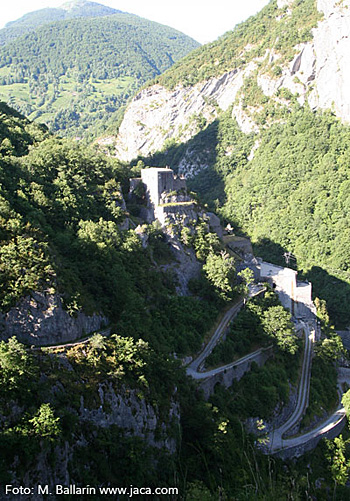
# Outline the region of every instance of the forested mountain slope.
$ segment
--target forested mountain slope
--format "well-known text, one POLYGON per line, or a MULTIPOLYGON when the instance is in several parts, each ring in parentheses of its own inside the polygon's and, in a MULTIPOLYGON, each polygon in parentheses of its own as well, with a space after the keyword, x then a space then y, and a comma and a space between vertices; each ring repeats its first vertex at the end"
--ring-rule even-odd
POLYGON ((123 106, 142 84, 170 67, 176 61, 198 46, 197 42, 176 30, 121 11, 109 16, 98 4, 88 2, 73 11, 75 19, 68 18, 55 22, 43 24, 39 15, 40 24, 29 32, 7 43, 0 48, 0 98, 30 118, 47 124, 51 130, 72 137, 93 137, 105 129, 112 117, 115 124, 118 120, 123 106))
MULTIPOLYGON (((72 316, 82 310, 87 313, 102 312, 112 322, 120 322, 120 331, 129 332, 131 322, 135 338, 152 336, 159 349, 184 353, 199 347, 201 329, 216 310, 215 304, 205 306, 192 298, 179 298, 175 292, 175 278, 167 277, 152 264, 149 250, 143 249, 140 239, 129 225, 122 189, 128 186, 129 169, 118 162, 67 140, 51 137, 45 129, 30 122, 2 103, 0 132, 1 148, 0 180, 1 184, 1 239, 0 254, 1 278, 0 309, 5 314, 31 292, 38 291, 61 295, 64 307, 72 316), (184 340, 177 330, 175 317, 180 323, 190 316, 192 325, 184 340), (158 300, 161 313, 163 320, 159 323, 158 300), (174 320, 173 327, 167 322, 170 317, 174 320), (195 322, 192 314, 197 310, 195 322), (171 299, 163 304, 170 294, 171 299)), ((154 264, 159 254, 159 259, 172 260, 172 255, 159 229, 151 224, 147 232, 154 264)))
MULTIPOLYGON (((216 315, 247 289, 237 279, 234 260, 225 253, 219 238, 212 232, 198 203, 193 203, 198 220, 174 224, 162 228, 156 223, 147 224, 140 216, 146 205, 142 185, 131 198, 126 198, 129 186, 128 177, 139 174, 139 168, 131 168, 72 141, 51 136, 46 128, 31 122, 2 103, 0 109, 0 306, 0 458, 1 498, 13 501, 18 485, 37 495, 36 485, 47 486, 57 500, 62 492, 55 490, 57 486, 80 489, 88 485, 95 489, 84 498, 105 499, 105 495, 98 495, 100 487, 140 486, 178 488, 178 499, 217 499, 218 493, 229 499, 286 499, 291 493, 296 496, 307 485, 309 494, 325 500, 336 477, 338 495, 346 494, 344 475, 337 476, 337 459, 344 442, 331 442, 292 465, 269 459, 256 447, 257 442, 244 428, 250 421, 261 427, 262 419, 273 419, 288 400, 291 386, 297 383, 300 360, 300 343, 292 333, 290 314, 281 307, 272 290, 249 302, 227 334, 229 356, 236 357, 257 346, 273 346, 274 356, 263 368, 252 364, 250 372, 228 390, 218 385, 209 400, 205 401, 195 382, 186 376, 181 358, 197 353, 214 325, 223 319, 216 315), (39 320, 53 318, 54 331, 59 331, 61 307, 73 319, 82 314, 102 313, 109 324, 110 336, 96 334, 75 345, 40 348, 22 345, 3 328, 18 319, 15 314, 22 312, 19 328, 23 332, 36 314, 39 320), (181 248, 184 257, 193 256, 202 271, 188 285, 192 295, 180 296, 177 292, 177 273, 181 248), (60 298, 62 307, 45 299, 60 298), (6 484, 11 487, 7 498, 4 491, 6 484), (321 486, 316 481, 322 475, 321 486)), ((318 370, 323 376, 322 389, 318 385, 312 398, 318 410, 321 402, 328 406, 334 402, 335 375, 333 344, 327 344, 319 350, 318 370)), ((224 343, 215 355, 219 363, 228 346, 224 343)))
POLYGON ((332 316, 339 324, 348 325, 350 319, 349 300, 350 296, 348 252, 350 223, 347 202, 349 191, 349 128, 347 124, 350 118, 348 53, 350 49, 348 34, 350 21, 349 1, 273 0, 261 12, 215 42, 196 50, 155 81, 154 85, 140 92, 127 109, 115 144, 117 157, 126 160, 139 157, 151 165, 166 163, 191 178, 191 185, 229 221, 252 237, 259 250, 267 258, 282 263, 282 256, 287 250, 295 254, 297 265, 313 281, 315 294, 327 299, 332 316), (269 246, 259 246, 263 240, 269 246))
MULTIPOLYGON (((258 410, 267 417, 288 390, 288 379, 295 376, 297 357, 276 347, 279 361, 265 369, 255 369, 250 378, 236 385, 229 404, 225 390, 207 403, 172 353, 182 357, 198 351, 205 335, 219 311, 236 293, 223 275, 227 266, 218 237, 209 231, 206 221, 178 229, 187 254, 192 252, 208 271, 193 282, 191 297, 176 294, 176 277, 172 271, 180 266, 170 249, 166 231, 155 224, 140 225, 141 234, 134 230, 137 214, 144 202, 140 192, 136 201, 125 206, 122 192, 128 190, 128 179, 135 171, 76 143, 50 136, 46 129, 31 122, 2 103, 0 109, 0 268, 1 272, 0 295, 0 393, 0 471, 2 499, 13 499, 12 492, 5 498, 4 485, 22 486, 49 485, 53 493, 56 485, 97 486, 177 486, 181 498, 193 491, 216 496, 217 486, 232 494, 250 495, 250 465, 256 453, 247 445, 247 456, 241 455, 242 443, 252 443, 239 422, 258 410), (81 345, 42 349, 25 347, 14 337, 7 339, 3 324, 13 322, 13 313, 25 308, 22 330, 31 322, 35 304, 47 318, 57 314, 56 304, 46 305, 43 297, 59 296, 72 319, 81 313, 103 312, 110 324, 111 335, 107 338, 97 334, 81 345), (205 464, 212 464, 210 483, 205 464), (240 403, 239 410, 234 402, 238 395, 240 403), (203 460, 198 462, 198 446, 203 460)), ((244 316, 251 327, 251 343, 256 337, 262 342, 271 343, 268 331, 263 328, 263 311, 276 307, 276 297, 271 293, 244 316)), ((268 460, 257 452, 262 461, 261 476, 268 478, 268 460)), ((284 493, 283 472, 278 469, 278 492, 284 493)), ((58 315, 54 327, 60 328, 58 315)))

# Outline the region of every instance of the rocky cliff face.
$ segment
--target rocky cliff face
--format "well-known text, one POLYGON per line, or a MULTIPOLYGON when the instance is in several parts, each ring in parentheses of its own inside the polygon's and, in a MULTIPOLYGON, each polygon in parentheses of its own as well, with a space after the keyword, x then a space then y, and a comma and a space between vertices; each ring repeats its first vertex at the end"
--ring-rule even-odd
MULTIPOLYGON (((94 423, 97 427, 108 427, 112 425, 116 425, 124 430, 127 436, 137 436, 145 439, 149 446, 159 448, 164 448, 171 454, 175 453, 176 449, 176 440, 169 436, 167 425, 159 420, 157 413, 157 409, 138 396, 136 390, 128 390, 124 388, 120 393, 115 393, 111 385, 99 386, 99 395, 101 404, 98 409, 86 409, 84 406, 84 400, 81 396, 80 419, 94 423), (104 410, 108 407, 108 411, 104 410)), ((168 418, 169 423, 178 422, 180 418, 180 413, 178 404, 173 401, 170 406, 168 418)))
POLYGON ((0 314, 0 339, 6 340, 15 335, 19 341, 27 344, 41 346, 63 343, 75 340, 99 329, 108 323, 107 318, 102 315, 96 314, 88 316, 79 311, 76 316, 71 316, 67 311, 63 309, 61 297, 57 294, 53 294, 42 292, 34 292, 29 296, 22 299, 18 305, 5 314, 0 314))
POLYGON ((284 87, 288 89, 293 93, 299 95, 298 101, 302 104, 307 101, 311 108, 332 109, 344 122, 350 122, 350 99, 348 91, 350 80, 350 69, 348 63, 348 56, 350 49, 350 21, 349 0, 338 1, 334 0, 318 0, 317 4, 318 10, 324 14, 324 19, 318 23, 318 27, 313 30, 313 41, 297 46, 298 52, 289 67, 283 68, 283 75, 277 80, 270 78, 263 74, 258 76, 258 82, 264 93, 269 96, 275 95, 279 88, 284 87))
MULTIPOLYGON (((160 419, 157 408, 138 396, 137 391, 123 387, 117 394, 110 384, 100 385, 98 390, 101 404, 98 409, 85 409, 83 396, 80 403, 79 420, 83 422, 87 422, 98 428, 106 428, 115 425, 122 429, 126 437, 141 437, 147 446, 165 450, 169 454, 176 454, 176 440, 170 430, 172 426, 179 427, 180 413, 179 404, 173 399, 170 403, 169 411, 165 422, 160 419)), ((11 481, 12 485, 21 485, 31 488, 36 485, 49 485, 53 493, 56 485, 63 485, 78 484, 74 476, 74 452, 81 447, 88 447, 90 437, 81 433, 74 444, 65 441, 51 450, 43 447, 37 457, 32 469, 28 470, 22 479, 17 478, 14 466, 11 481)), ((6 496, 0 486, 0 498, 12 501, 13 495, 6 496)), ((17 496, 21 501, 29 501, 34 498, 30 495, 17 496)), ((40 501, 47 497, 37 493, 35 499, 40 501)), ((58 499, 59 496, 52 495, 51 499, 58 499)))
POLYGON ((325 18, 314 32, 313 48, 314 52, 315 82, 315 89, 310 95, 309 100, 310 104, 324 109, 331 108, 340 117, 346 122, 350 122, 350 100, 348 91, 350 83, 350 69, 349 65, 350 41, 350 0, 344 0, 340 1, 334 0, 318 0, 318 9, 324 13, 325 18))
POLYGON ((192 87, 185 87, 179 86, 173 90, 157 85, 140 92, 131 103, 125 115, 119 130, 116 145, 116 156, 122 160, 129 161, 138 156, 146 156, 163 148, 167 139, 175 139, 184 143, 199 132, 204 121, 210 124, 216 117, 219 109, 226 110, 235 99, 246 78, 257 66, 253 63, 242 71, 234 70, 223 75, 198 84, 192 87))
MULTIPOLYGON (((291 63, 283 65, 281 74, 277 77, 265 72, 263 61, 272 62, 279 59, 279 54, 271 47, 262 58, 257 58, 246 65, 190 87, 178 86, 172 90, 156 85, 140 92, 131 103, 122 122, 116 142, 116 156, 128 162, 139 155, 145 156, 167 147, 167 139, 185 143, 198 132, 205 124, 213 121, 221 110, 226 110, 233 104, 233 115, 244 132, 258 131, 259 127, 241 105, 239 97, 246 78, 257 71, 257 82, 264 94, 278 101, 276 94, 281 87, 286 88, 296 95, 301 105, 307 101, 312 108, 330 109, 345 122, 350 122, 350 95, 348 91, 350 83, 350 67, 347 63, 350 50, 350 0, 317 0, 317 9, 325 15, 313 32, 313 39, 295 47, 297 54, 291 63)), ((279 0, 279 7, 287 7, 284 17, 292 15, 289 8, 293 1, 279 0)), ((191 175, 199 170, 192 167, 190 161, 185 161, 182 170, 192 169, 191 175)))

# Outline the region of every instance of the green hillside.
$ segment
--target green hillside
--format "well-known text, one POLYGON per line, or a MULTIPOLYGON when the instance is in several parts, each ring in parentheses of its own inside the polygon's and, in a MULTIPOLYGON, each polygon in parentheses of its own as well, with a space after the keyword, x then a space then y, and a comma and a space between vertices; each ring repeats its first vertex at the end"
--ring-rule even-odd
MULTIPOLYGON (((219 386, 209 401, 205 401, 195 382, 185 375, 184 366, 170 354, 185 355, 199 351, 204 336, 213 325, 219 310, 224 304, 203 276, 193 287, 199 295, 180 297, 176 294, 174 276, 159 265, 173 260, 161 230, 155 224, 147 225, 148 247, 144 248, 135 232, 119 227, 127 215, 121 205, 121 190, 134 171, 75 142, 50 136, 46 131, 1 103, 0 108, 0 268, 1 272, 0 305, 2 314, 15 305, 22 296, 43 289, 61 294, 69 313, 103 311, 111 319, 112 335, 107 338, 96 335, 84 344, 65 348, 29 349, 13 338, 0 342, 0 411, 2 418, 0 433, 0 493, 4 497, 4 485, 14 483, 13 476, 24 485, 52 483, 52 479, 68 479, 77 486, 168 486, 179 488, 179 499, 216 499, 219 492, 226 499, 286 499, 291 492, 296 497, 309 479, 311 495, 326 495, 333 480, 329 468, 337 452, 331 443, 325 453, 321 449, 290 467, 278 460, 273 462, 261 453, 242 423, 251 416, 270 417, 278 405, 286 401, 290 383, 297 380, 299 355, 286 352, 276 344, 274 360, 260 368, 253 363, 250 373, 228 390, 219 386), (156 447, 130 431, 129 420, 126 429, 112 421, 121 414, 116 400, 124 402, 134 417, 138 408, 153 407, 156 415, 141 413, 143 432, 156 417, 155 439, 174 443, 177 451, 170 454, 165 447, 156 447), (322 490, 314 485, 321 474, 323 479, 322 490), (306 463, 311 465, 309 477, 305 476, 306 463)), ((277 299, 272 291, 255 300, 240 317, 236 326, 248 325, 250 344, 272 342, 264 319, 267 311, 276 309, 277 299)), ((181 232, 201 257, 218 245, 218 239, 201 224, 194 233, 181 232)), ((240 332, 240 345, 245 349, 245 334, 240 332)), ((336 491, 341 495, 344 491, 341 482, 336 491)), ((236 345, 233 353, 241 353, 236 345)))
POLYGON ((257 246, 257 253, 278 262, 282 260, 284 251, 290 251, 296 256, 298 269, 304 272, 314 286, 314 294, 327 300, 328 309, 333 319, 342 327, 350 324, 350 228, 349 205, 350 181, 349 161, 350 155, 350 128, 329 113, 313 112, 306 107, 294 109, 284 124, 275 125, 261 135, 261 144, 252 161, 232 167, 225 175, 225 188, 226 200, 221 213, 250 235, 257 246))
POLYGON ((44 25, 7 44, 0 49, 0 98, 30 118, 48 125, 51 130, 66 136, 92 138, 104 130, 112 118, 114 127, 128 98, 146 81, 163 72, 179 59, 198 46, 197 42, 173 29, 126 13, 118 13, 111 16, 73 19, 44 25))
MULTIPOLYGON (((349 126, 343 124, 330 113, 312 111, 307 107, 291 104, 291 108, 280 109, 279 113, 284 119, 257 134, 246 135, 240 131, 230 109, 188 143, 167 149, 166 155, 160 153, 144 161, 159 165, 166 163, 176 170, 188 146, 195 155, 203 155, 203 161, 209 163, 209 167, 189 181, 190 186, 208 203, 239 231, 244 233, 252 238, 256 254, 280 265, 286 264, 282 255, 288 250, 296 256, 296 266, 313 284, 313 294, 326 300, 332 319, 340 326, 350 325, 350 268, 349 257, 350 225, 349 210, 350 174, 349 170, 350 136, 349 126), (247 160, 256 140, 260 142, 253 159, 247 160)), ((267 112, 267 106, 260 113, 267 112)))
POLYGON ((291 103, 289 107, 279 109, 279 116, 284 118, 260 133, 247 135, 240 131, 230 109, 187 144, 173 147, 152 157, 149 162, 162 165, 166 162, 175 170, 188 146, 195 155, 203 155, 203 159, 210 164, 208 168, 189 181, 190 186, 240 232, 250 236, 255 246, 255 252, 268 260, 281 265, 286 264, 282 256, 287 250, 295 254, 297 268, 313 283, 314 295, 326 300, 332 319, 342 326, 350 325, 350 264, 349 259, 350 225, 349 208, 350 178, 349 164, 350 146, 350 128, 329 112, 312 111, 306 106, 302 107, 291 103), (260 142, 253 159, 247 160, 256 140, 260 142))
POLYGON ((286 6, 280 9, 277 6, 277 0, 272 0, 259 13, 238 25, 233 31, 229 31, 215 41, 201 47, 176 64, 162 76, 156 78, 155 82, 170 88, 174 88, 177 84, 192 85, 236 68, 242 68, 255 58, 264 56, 267 49, 273 48, 280 55, 279 59, 269 63, 269 71, 278 73, 278 67, 288 61, 292 60, 296 52, 293 47, 302 42, 312 39, 311 29, 315 27, 322 16, 317 10, 314 0, 294 0, 290 16, 285 16, 287 10, 286 6))
POLYGON ((48 287, 63 294, 66 308, 70 311, 103 311, 112 322, 119 322, 120 332, 128 333, 131 324, 134 337, 154 338, 152 342, 160 351, 186 353, 199 348, 204 326, 215 316, 217 305, 205 305, 191 298, 176 297, 174 279, 156 271, 151 261, 160 258, 173 259, 157 226, 149 226, 148 233, 152 251, 143 249, 140 240, 132 230, 123 230, 119 227, 128 214, 122 207, 122 189, 128 188, 129 169, 120 165, 117 161, 67 139, 60 139, 50 136, 45 128, 29 121, 0 102, 0 199, 1 203, 0 232, 0 265, 1 273, 0 310, 7 311, 29 292, 48 287), (190 322, 184 339, 179 324, 190 322), (174 319, 171 325, 168 318, 174 319))
MULTIPOLYGON (((235 258, 225 253, 221 239, 209 230, 208 219, 178 218, 166 228, 144 222, 145 194, 141 183, 129 198, 129 178, 140 175, 140 158, 131 166, 67 136, 92 138, 116 119, 131 92, 169 67, 194 42, 178 32, 130 15, 116 14, 112 16, 62 20, 36 29, 4 45, 0 52, 0 88, 17 108, 27 110, 34 122, 0 101, 0 498, 11 499, 3 490, 24 486, 35 499, 37 485, 52 490, 67 483, 74 487, 92 486, 98 493, 66 494, 67 499, 124 499, 119 494, 103 495, 98 488, 135 487, 125 498, 161 498, 153 495, 139 497, 138 488, 177 488, 179 494, 162 498, 193 501, 263 501, 348 499, 350 459, 348 426, 339 438, 323 442, 302 457, 285 460, 263 453, 267 435, 290 415, 303 363, 303 340, 296 337, 290 313, 281 306, 275 293, 267 285, 263 292, 245 303, 206 362, 213 367, 233 361, 260 347, 270 347, 274 354, 262 367, 250 360, 248 372, 226 389, 230 368, 223 371, 207 400, 196 381, 186 374, 186 362, 200 352, 231 307, 247 297, 248 286, 237 274, 235 258), (26 346, 5 334, 5 325, 29 315, 21 302, 24 297, 34 300, 37 291, 61 298, 63 308, 75 320, 82 314, 102 313, 109 320, 110 336, 104 331, 74 345, 39 348, 26 346), (189 295, 178 295, 180 255, 195 256, 201 272, 188 283, 189 295), (46 122, 57 135, 38 122, 46 122)), ((332 113, 303 108, 286 88, 270 99, 258 87, 256 71, 245 82, 238 96, 260 131, 245 135, 232 115, 233 106, 219 112, 212 124, 193 114, 202 130, 185 145, 170 139, 162 151, 143 161, 148 165, 177 167, 186 155, 208 166, 186 184, 198 191, 194 212, 204 200, 236 233, 250 235, 257 255, 282 265, 284 252, 293 251, 299 272, 312 280, 315 294, 326 301, 332 319, 345 326, 350 320, 350 172, 350 127, 341 123, 332 113)), ((207 48, 201 48, 158 79, 169 87, 181 83, 188 85, 235 67, 236 56, 249 44, 257 56, 278 38, 284 63, 293 55, 292 44, 308 39, 317 17, 314 0, 295 0, 291 26, 277 32, 275 0, 261 13, 207 48)), ((308 411, 303 424, 311 426, 337 408, 336 372, 340 351, 324 301, 316 301, 325 339, 315 344, 308 411)), ((40 314, 59 322, 58 307, 36 303, 40 314)), ((277 74, 279 66, 274 62, 268 69, 277 74)))

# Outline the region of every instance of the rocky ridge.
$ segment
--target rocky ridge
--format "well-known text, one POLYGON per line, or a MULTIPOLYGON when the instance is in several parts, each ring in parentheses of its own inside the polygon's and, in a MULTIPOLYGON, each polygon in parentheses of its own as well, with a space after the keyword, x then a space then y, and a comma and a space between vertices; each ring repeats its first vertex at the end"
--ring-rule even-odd
MULTIPOLYGON (((286 88, 295 95, 302 106, 307 101, 311 108, 330 109, 345 122, 350 122, 350 100, 348 92, 350 81, 350 68, 347 62, 350 46, 348 34, 350 30, 350 0, 317 0, 317 8, 325 16, 312 31, 313 40, 295 46, 296 55, 290 63, 282 65, 282 72, 277 78, 266 71, 261 63, 278 61, 280 55, 272 48, 268 49, 263 57, 254 59, 244 66, 238 68, 190 87, 184 87, 180 84, 173 91, 158 84, 143 90, 136 96, 127 109, 116 139, 116 156, 125 161, 130 161, 139 156, 146 157, 155 152, 164 149, 173 141, 185 143, 200 131, 207 124, 213 122, 221 111, 233 106, 232 113, 244 133, 258 132, 259 127, 243 107, 240 93, 247 78, 257 72, 257 83, 265 95, 271 97, 278 103, 280 100, 276 95, 279 89, 286 88)), ((194 175, 206 165, 197 165, 196 159, 191 157, 191 151, 187 151, 182 158, 179 171, 190 176, 194 175)), ((291 15, 288 8, 293 2, 280 0, 279 7, 287 6, 285 16, 291 15)))
POLYGON ((108 321, 106 317, 100 314, 95 313, 90 316, 78 311, 74 316, 69 314, 63 307, 61 296, 57 293, 41 292, 37 291, 22 299, 17 306, 12 308, 6 313, 0 313, 0 340, 6 340, 14 336, 21 342, 31 345, 41 346, 57 344, 73 341, 100 329, 103 326, 107 325, 108 321))

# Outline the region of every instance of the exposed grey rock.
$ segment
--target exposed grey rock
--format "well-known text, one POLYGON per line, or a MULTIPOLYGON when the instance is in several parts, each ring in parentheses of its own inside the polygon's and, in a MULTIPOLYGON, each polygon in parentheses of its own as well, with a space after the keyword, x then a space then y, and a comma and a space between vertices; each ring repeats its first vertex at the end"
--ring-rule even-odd
POLYGON ((214 231, 221 239, 223 236, 223 229, 221 225, 221 222, 218 216, 215 214, 211 212, 208 212, 206 213, 209 218, 209 225, 212 231, 214 231))
POLYGON ((349 35, 350 31, 350 0, 344 0, 340 2, 335 0, 318 0, 318 8, 324 12, 325 18, 314 32, 314 38, 313 42, 316 60, 315 79, 315 88, 308 99, 311 106, 317 106, 324 109, 330 108, 334 110, 336 114, 344 120, 350 122, 350 102, 348 89, 350 84, 350 67, 349 63, 350 41, 349 35))
POLYGON ((217 113, 216 105, 225 110, 232 104, 245 79, 256 67, 256 62, 248 65, 242 70, 234 70, 191 87, 184 87, 180 85, 174 89, 170 90, 158 85, 142 90, 133 100, 129 106, 119 129, 116 145, 116 156, 124 161, 129 161, 140 155, 147 155, 162 148, 166 139, 175 138, 182 142, 188 141, 199 131, 197 117, 203 117, 210 123, 215 120, 217 113))
POLYGON ((189 147, 186 150, 178 165, 178 170, 179 174, 184 175, 188 179, 195 177, 199 173, 209 167, 209 165, 207 161, 202 158, 208 156, 211 152, 208 150, 201 150, 200 154, 189 147))
POLYGON ((122 231, 124 231, 129 230, 131 226, 131 222, 130 218, 126 217, 122 222, 118 224, 118 228, 122 231))
MULTIPOLYGON (((135 230, 135 234, 139 237, 143 248, 147 248, 148 244, 149 237, 146 230, 148 228, 140 225, 138 225, 135 230)), ((147 214, 147 218, 146 216, 145 220, 148 221, 150 217, 151 216, 147 214)))
POLYGON ((23 298, 16 307, 11 308, 8 313, 0 313, 0 339, 6 340, 14 336, 21 342, 32 345, 42 346, 62 343, 75 340, 100 329, 104 325, 108 324, 108 319, 103 315, 94 313, 93 315, 88 316, 79 311, 76 316, 71 316, 67 311, 63 309, 62 300, 59 294, 46 292, 34 292, 29 296, 23 298))
POLYGON ((177 277, 178 282, 176 288, 177 294, 184 296, 189 295, 188 282, 193 278, 198 278, 200 274, 202 267, 201 263, 197 259, 193 250, 191 249, 186 249, 176 236, 173 235, 169 237, 169 242, 176 261, 177 262, 161 267, 165 270, 173 270, 177 277))
MULTIPOLYGON (((82 396, 79 414, 80 419, 91 422, 98 427, 108 427, 115 424, 123 430, 126 436, 137 436, 143 438, 149 446, 160 449, 164 448, 169 454, 175 454, 177 445, 176 440, 169 431, 169 427, 179 422, 180 416, 179 404, 173 398, 170 403, 166 424, 158 418, 158 410, 137 395, 137 390, 131 390, 123 387, 117 394, 111 384, 99 386, 98 392, 101 404, 98 409, 85 409, 84 400, 82 396)), ((49 453, 47 448, 43 448, 37 456, 32 468, 27 470, 22 478, 18 479, 14 472, 10 483, 27 487, 32 487, 39 484, 52 486, 59 485, 68 486, 75 483, 74 474, 70 473, 71 469, 69 464, 73 459, 75 448, 89 446, 85 436, 81 435, 76 438, 74 445, 67 442, 55 447, 54 453, 49 453), (56 458, 53 465, 51 457, 56 458)), ((22 501, 29 501, 34 498, 30 495, 16 496, 22 501)), ((5 496, 0 490, 1 499, 12 500, 13 496, 5 496)), ((40 501, 44 499, 43 495, 37 494, 34 499, 40 501)), ((16 471, 17 463, 11 466, 16 471)), ((51 499, 58 499, 54 494, 51 499)))
POLYGON ((296 406, 297 402, 297 388, 293 387, 289 384, 289 393, 288 402, 284 403, 279 403, 274 410, 273 414, 269 420, 267 424, 267 431, 271 431, 277 428, 287 421, 292 414, 296 406))
MULTIPOLYGON (((136 390, 123 389, 118 393, 115 392, 111 384, 105 386, 99 385, 99 395, 101 404, 98 409, 86 409, 84 406, 84 400, 81 396, 80 415, 81 419, 93 422, 96 426, 103 427, 108 427, 112 425, 116 425, 123 429, 127 435, 138 436, 144 438, 150 446, 161 448, 166 448, 169 453, 173 454, 176 450, 176 440, 169 437, 167 430, 167 424, 160 422, 157 413, 157 409, 138 396, 136 390), (106 406, 108 410, 104 410, 106 406)), ((168 415, 168 425, 174 420, 179 421, 180 417, 178 404, 172 400, 168 415)))
MULTIPOLYGON (((204 213, 196 204, 192 197, 188 193, 185 179, 176 177, 170 168, 151 168, 141 170, 142 179, 146 188, 147 200, 147 207, 144 212, 146 222, 159 221, 167 238, 168 243, 177 262, 160 267, 165 271, 173 271, 177 278, 177 294, 182 295, 189 295, 188 284, 189 280, 199 276, 202 266, 197 259, 193 250, 184 246, 180 237, 181 231, 185 226, 192 232, 199 219, 206 221, 208 230, 215 231, 221 239, 223 232, 219 219, 213 212, 204 213)), ((143 247, 147 247, 148 242, 147 227, 139 226, 134 230, 141 240, 143 247)))

